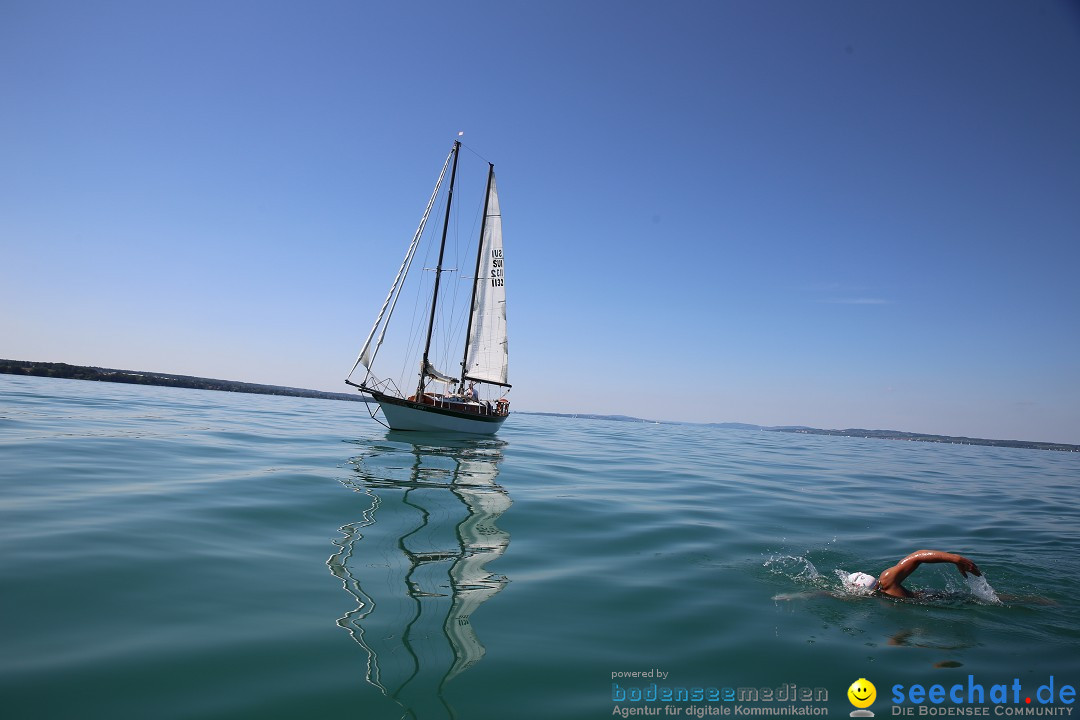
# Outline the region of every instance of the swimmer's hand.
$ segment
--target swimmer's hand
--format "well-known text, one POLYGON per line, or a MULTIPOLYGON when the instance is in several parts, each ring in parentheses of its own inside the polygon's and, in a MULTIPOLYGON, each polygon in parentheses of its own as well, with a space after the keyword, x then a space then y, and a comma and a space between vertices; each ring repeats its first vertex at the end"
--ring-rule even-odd
POLYGON ((967 558, 962 556, 956 556, 955 564, 962 576, 966 578, 969 572, 977 577, 981 577, 982 574, 974 562, 967 558))

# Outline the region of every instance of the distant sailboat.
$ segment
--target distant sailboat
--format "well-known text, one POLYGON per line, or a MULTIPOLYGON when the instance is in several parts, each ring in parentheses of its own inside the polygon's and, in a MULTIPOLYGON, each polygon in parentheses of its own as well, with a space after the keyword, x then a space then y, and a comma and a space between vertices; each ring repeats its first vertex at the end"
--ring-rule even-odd
POLYGON ((443 166, 419 225, 382 307, 346 382, 371 396, 378 405, 371 416, 393 430, 433 431, 490 435, 496 433, 509 414, 509 402, 504 395, 509 390, 505 283, 501 216, 493 166, 488 162, 487 187, 476 255, 469 314, 460 373, 452 376, 439 371, 433 361, 432 340, 440 298, 445 255, 461 142, 456 140, 443 166), (419 379, 414 393, 406 395, 391 379, 376 377, 372 370, 431 212, 449 166, 450 179, 433 288, 427 318, 426 337, 420 362, 419 379), (478 384, 495 388, 501 393, 495 400, 480 400, 478 384), (367 371, 361 383, 353 382, 351 378, 361 364, 367 371), (436 383, 443 383, 443 392, 432 390, 436 383))

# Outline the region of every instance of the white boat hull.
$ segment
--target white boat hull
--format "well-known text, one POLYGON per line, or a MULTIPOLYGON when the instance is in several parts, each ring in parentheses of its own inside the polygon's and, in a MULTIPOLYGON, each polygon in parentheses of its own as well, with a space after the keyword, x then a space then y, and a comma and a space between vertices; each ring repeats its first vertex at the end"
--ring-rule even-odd
POLYGON ((376 400, 381 408, 388 427, 393 430, 461 433, 483 435, 494 435, 506 419, 507 415, 475 415, 426 405, 422 405, 397 399, 377 396, 376 400))

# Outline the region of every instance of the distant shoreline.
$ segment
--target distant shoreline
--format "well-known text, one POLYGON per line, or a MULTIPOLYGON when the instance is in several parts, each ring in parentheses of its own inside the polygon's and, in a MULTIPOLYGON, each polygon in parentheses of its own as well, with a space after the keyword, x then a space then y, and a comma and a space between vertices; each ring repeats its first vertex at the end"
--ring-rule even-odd
POLYGON ((837 436, 941 443, 1044 450, 1051 450, 1069 452, 1080 452, 1080 445, 1031 441, 998 440, 955 436, 945 436, 887 430, 846 429, 842 430, 829 430, 799 427, 798 428, 778 427, 770 429, 781 432, 837 436))
POLYGON ((0 374, 7 374, 147 385, 246 393, 350 401, 364 401, 364 396, 360 394, 337 393, 270 385, 141 371, 131 371, 97 367, 79 366, 62 363, 0 360, 0 374))
MULTIPOLYGON (((0 374, 61 378, 247 393, 348 401, 364 401, 366 397, 360 394, 337 393, 279 386, 151 372, 122 370, 47 362, 0 360, 0 374)), ((740 423, 698 423, 648 420, 629 416, 576 413, 520 412, 524 414, 583 419, 673 425, 696 425, 721 428, 911 441, 1073 452, 1080 452, 1080 445, 1044 442, 1001 440, 935 435, 888 430, 847 429, 835 430, 786 426, 763 426, 740 423)))
POLYGON ((522 413, 528 414, 552 416, 592 420, 603 420, 668 425, 696 425, 728 429, 851 437, 970 445, 1071 452, 1080 452, 1080 445, 1031 441, 1002 440, 936 435, 887 430, 845 429, 841 430, 821 429, 798 426, 764 426, 741 423, 694 423, 674 421, 658 421, 620 415, 609 415, 554 413, 522 413))

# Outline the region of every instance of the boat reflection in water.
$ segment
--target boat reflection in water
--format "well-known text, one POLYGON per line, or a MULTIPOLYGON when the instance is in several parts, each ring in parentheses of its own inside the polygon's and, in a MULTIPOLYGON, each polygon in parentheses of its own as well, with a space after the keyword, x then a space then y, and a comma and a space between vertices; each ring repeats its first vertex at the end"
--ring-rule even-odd
POLYGON ((479 607, 502 589, 508 579, 488 572, 486 565, 504 554, 510 535, 495 524, 512 500, 496 480, 503 442, 491 439, 460 439, 391 431, 384 442, 376 443, 351 461, 354 472, 342 482, 372 500, 362 519, 339 528, 345 537, 335 543, 340 548, 326 563, 358 605, 337 621, 368 654, 366 680, 404 709, 406 718, 453 717, 454 713, 442 694, 447 683, 483 658, 485 651, 469 620, 479 607))

